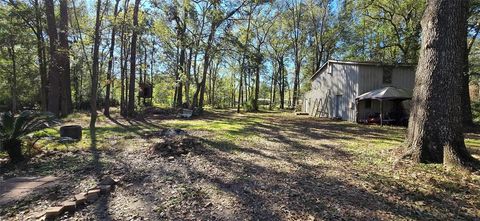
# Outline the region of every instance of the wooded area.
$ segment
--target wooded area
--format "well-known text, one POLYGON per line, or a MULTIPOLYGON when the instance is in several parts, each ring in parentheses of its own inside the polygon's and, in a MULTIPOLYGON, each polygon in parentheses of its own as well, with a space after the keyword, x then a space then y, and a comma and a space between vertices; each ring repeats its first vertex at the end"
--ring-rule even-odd
MULTIPOLYGON (((479 162, 480 86, 480 0, 282 0, 95 0, 0 0, 0 152, 0 160, 7 155, 9 164, 0 162, 1 185, 4 177, 37 176, 51 173, 69 179, 68 188, 73 188, 75 177, 97 176, 95 181, 106 176, 118 176, 121 182, 136 185, 135 181, 153 183, 151 189, 167 190, 165 182, 176 183, 195 194, 183 194, 181 200, 196 203, 180 206, 182 211, 191 206, 193 216, 214 220, 224 215, 211 211, 208 216, 199 210, 225 208, 245 219, 304 220, 318 217, 370 219, 351 209, 368 210, 378 219, 452 218, 459 214, 468 221, 480 217, 477 203, 479 162), (412 95, 400 101, 411 99, 407 128, 383 127, 383 99, 381 103, 380 126, 361 125, 335 121, 343 118, 318 119, 315 114, 305 117, 292 115, 300 112, 313 78, 331 60, 390 66, 390 84, 393 67, 415 67, 415 83, 412 95), (419 192, 424 201, 438 191, 445 195, 430 208, 412 201, 407 195, 419 192), (375 198, 377 203, 368 202, 360 208, 348 197, 339 197, 346 185, 351 198, 375 198), (63 139, 64 126, 77 126, 80 139, 63 139), (50 153, 72 173, 48 165, 43 161, 50 153), (441 164, 456 171, 450 174, 438 167, 420 167, 418 163, 441 164), (448 208, 451 202, 461 203, 466 209, 459 212, 448 208), (217 199, 226 199, 230 205, 251 205, 241 210, 224 205, 217 199), (455 191, 445 186, 461 185, 461 194, 449 198, 455 191), (302 194, 308 202, 297 199, 286 188, 302 194), (332 202, 325 198, 333 188, 332 202), (422 174, 426 179, 419 181, 414 174, 422 174), (159 177, 182 173, 166 180, 159 177), (428 190, 414 190, 417 184, 428 190), (210 200, 215 204, 205 203, 198 198, 210 200), (469 173, 468 179, 462 179, 464 171, 469 173), (138 166, 132 169, 124 165, 131 164, 138 166), (459 178, 450 182, 445 177, 459 178), (316 207, 318 201, 325 207, 316 207), (276 205, 285 200, 288 204, 276 205), (69 167, 77 164, 80 169, 69 167), (348 174, 343 178, 337 174, 348 174)), ((175 211, 176 204, 170 199, 160 210, 164 215, 154 216, 145 211, 145 217, 185 220, 188 212, 175 211)), ((347 105, 351 111, 359 111, 356 101, 347 105)), ((0 210, 0 219, 4 216, 15 217, 5 210, 0 210)), ((114 219, 136 219, 118 214, 114 219)), ((149 204, 151 199, 141 198, 142 203, 149 204)), ((122 192, 122 197, 139 194, 122 192)), ((340 107, 338 99, 332 106, 340 107)), ((129 190, 126 184, 121 191, 129 190)))
MULTIPOLYGON (((141 87, 152 84, 154 88, 154 103, 165 106, 186 107, 202 109, 205 105, 224 108, 231 107, 248 110, 259 110, 259 104, 268 104, 268 108, 296 108, 303 92, 309 89, 308 79, 324 63, 329 59, 365 61, 378 61, 386 63, 416 63, 418 57, 421 17, 425 6, 421 1, 338 1, 324 0, 259 2, 255 1, 232 2, 204 1, 139 2, 121 1, 90 2, 62 1, 56 6, 53 1, 8 1, 2 2, 2 69, 4 94, 1 102, 7 111, 35 107, 64 116, 75 110, 88 109, 91 98, 108 114, 111 106, 119 105, 122 115, 131 116, 150 102, 139 102, 138 92, 141 87)), ((478 32, 477 15, 477 6, 474 1, 471 5, 468 50, 478 50, 474 40, 478 32)), ((473 62, 469 73, 477 73, 473 62)))
MULTIPOLYGON (((269 109, 297 109, 303 92, 309 88, 308 80, 328 59, 339 59, 388 63, 417 63, 420 47, 421 19, 426 5, 420 1, 334 1, 330 0, 284 1, 175 1, 163 2, 138 0, 83 2, 61 0, 58 5, 52 0, 42 2, 9 0, 1 2, 1 56, 3 93, 0 97, 4 109, 16 113, 20 109, 34 109, 48 111, 57 116, 66 116, 75 110, 90 109, 91 115, 90 128, 94 132, 98 109, 103 108, 105 115, 109 116, 110 108, 118 105, 121 115, 131 117, 146 107, 154 105, 189 108, 200 114, 205 106, 251 111, 259 111, 262 104, 269 109), (151 101, 147 100, 144 91, 153 91, 151 101)), ((479 5, 476 0, 466 5, 464 27, 457 22, 453 28, 463 27, 464 36, 452 40, 466 46, 450 60, 463 54, 462 63, 452 63, 450 71, 463 70, 455 79, 462 79, 458 85, 446 91, 459 92, 460 108, 446 115, 442 120, 460 117, 464 127, 473 125, 469 84, 477 82, 478 57, 479 5)), ((443 162, 443 152, 432 159, 426 157, 423 161, 443 162)), ((421 84, 422 69, 418 69, 417 84, 421 84)), ((437 124, 447 124, 436 117, 437 124)), ((428 63, 420 68, 435 67, 428 63)), ((426 106, 417 102, 422 111, 426 106)), ((439 33, 451 33, 449 29, 439 33)), ((410 122, 419 122, 412 118, 410 122)))
MULTIPOLYGON (((155 89, 154 103, 166 106, 201 108, 206 105, 214 107, 235 107, 254 111, 259 109, 259 100, 268 101, 268 108, 296 108, 302 92, 308 89, 308 79, 327 59, 366 61, 378 61, 386 63, 416 63, 419 49, 420 21, 425 5, 420 1, 343 1, 321 0, 264 2, 258 1, 228 2, 206 1, 136 2, 122 1, 89 2, 61 1, 57 8, 52 0, 40 5, 38 1, 18 1, 10 0, 2 2, 2 64, 3 86, 2 105, 15 112, 18 108, 37 107, 64 116, 76 109, 86 109, 91 98, 98 94, 97 103, 108 115, 111 104, 120 106, 122 115, 129 116, 149 103, 136 102, 140 86, 152 84, 155 89), (99 67, 96 72, 96 61, 99 67)), ((478 8, 477 3, 472 1, 469 12, 468 51, 476 51, 478 47, 475 41, 479 29, 477 24, 478 8)), ((464 101, 465 122, 471 124, 469 103, 464 101)), ((468 84, 470 75, 466 75, 464 95, 468 101, 468 84)), ((471 63, 468 73, 476 74, 476 63, 471 63)), ((476 53, 470 53, 470 60, 476 61, 476 53)))

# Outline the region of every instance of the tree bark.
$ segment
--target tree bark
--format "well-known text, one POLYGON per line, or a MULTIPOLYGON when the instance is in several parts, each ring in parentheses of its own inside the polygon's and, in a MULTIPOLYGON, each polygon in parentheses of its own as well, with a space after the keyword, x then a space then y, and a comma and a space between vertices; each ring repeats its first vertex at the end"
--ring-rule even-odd
POLYGON ((95 127, 97 115, 97 95, 99 68, 99 57, 100 35, 101 37, 100 31, 101 19, 100 21, 101 7, 101 0, 97 0, 96 13, 96 18, 94 36, 94 43, 92 63, 92 68, 91 89, 91 93, 90 104, 91 108, 90 110, 91 114, 90 125, 90 131, 93 135, 95 132, 95 127))
POLYGON ((8 53, 9 53, 12 64, 12 68, 11 73, 12 73, 11 80, 11 85, 10 85, 12 101, 11 105, 11 110, 14 115, 17 111, 18 102, 17 87, 17 74, 16 61, 15 44, 13 39, 12 39, 8 48, 8 53))
POLYGON ((206 81, 207 74, 210 62, 210 53, 213 40, 216 30, 217 25, 213 21, 210 33, 207 41, 207 45, 205 50, 204 61, 202 79, 200 85, 199 99, 198 106, 201 110, 203 108, 204 102, 205 85, 206 81))
POLYGON ((292 106, 295 110, 299 94, 300 88, 300 71, 301 65, 303 58, 301 54, 301 48, 303 45, 301 33, 301 26, 302 10, 301 4, 295 4, 293 10, 293 32, 294 36, 293 40, 294 62, 295 66, 294 75, 293 95, 292 106))
POLYGON ((429 0, 422 21, 422 45, 416 74, 415 85, 406 143, 413 160, 422 163, 443 163, 450 166, 456 166, 469 167, 475 160, 468 152, 465 146, 462 128, 461 93, 457 89, 461 87, 465 61, 464 56, 466 48, 466 18, 468 6, 468 1, 429 0))
POLYGON ((120 0, 116 0, 114 8, 114 15, 111 33, 110 47, 109 50, 109 57, 107 71, 107 82, 105 96, 105 100, 104 115, 109 116, 110 116, 110 96, 111 92, 112 76, 113 67, 114 53, 115 46, 116 26, 116 21, 118 13, 118 6, 120 2, 120 0))
POLYGON ((42 111, 47 111, 47 96, 48 92, 47 87, 48 89, 47 71, 45 51, 45 40, 43 34, 42 20, 42 16, 40 6, 38 0, 34 0, 33 4, 35 9, 35 33, 37 40, 37 60, 39 65, 40 85, 40 104, 42 111))
POLYGON ((237 109, 237 113, 240 113, 240 110, 241 104, 243 100, 243 89, 242 91, 243 83, 243 62, 241 62, 241 70, 239 74, 240 74, 239 79, 239 91, 238 98, 237 109))
POLYGON ((469 91, 470 76, 468 72, 469 72, 468 55, 468 51, 465 56, 465 61, 464 74, 461 76, 462 80, 462 84, 460 89, 461 91, 461 104, 462 114, 461 112, 463 126, 468 127, 470 127, 474 125, 472 116, 471 101, 469 91))
MULTIPOLYGON (((253 107, 254 111, 258 111, 259 109, 258 101, 259 97, 260 85, 260 64, 261 66, 259 59, 256 61, 255 76, 255 90, 253 103, 253 107)), ((260 56, 260 48, 258 48, 257 55, 258 56, 260 56)))
POLYGON ((285 107, 284 103, 285 99, 285 82, 284 63, 284 59, 282 55, 280 58, 279 56, 278 64, 279 62, 278 71, 280 80, 278 82, 279 86, 280 98, 280 109, 284 109, 285 107))
MULTIPOLYGON (((243 6, 245 2, 242 2, 242 4, 236 8, 227 13, 224 17, 218 20, 213 19, 211 25, 211 29, 208 37, 207 44, 205 49, 204 60, 202 79, 200 86, 199 98, 198 107, 203 110, 204 97, 205 89, 206 78, 210 62, 210 57, 211 49, 214 39, 217 28, 225 21, 236 13, 243 6)), ((198 93, 198 89, 196 93, 197 95, 198 93)), ((195 100, 195 95, 194 98, 195 100)))
POLYGON ((60 83, 61 95, 61 99, 60 106, 62 116, 65 116, 73 112, 73 109, 71 95, 71 90, 70 67, 69 49, 68 40, 68 9, 67 0, 60 0, 60 5, 59 38, 59 43, 58 54, 59 58, 58 62, 60 70, 61 84, 60 83))
POLYGON ((186 67, 186 73, 185 90, 185 99, 187 106, 190 106, 190 90, 191 74, 192 56, 192 48, 190 48, 188 53, 189 53, 187 62, 186 67))
POLYGON ((47 25, 47 33, 49 37, 49 49, 50 59, 48 75, 48 96, 50 99, 48 100, 47 111, 51 112, 57 116, 59 116, 60 110, 60 74, 58 62, 57 48, 58 46, 57 30, 55 18, 54 8, 54 4, 53 0, 45 0, 45 5, 47 25))
POLYGON ((140 2, 140 0, 135 0, 133 15, 133 26, 132 39, 130 47, 131 47, 130 64, 130 77, 129 81, 128 102, 127 114, 130 118, 134 115, 135 109, 135 81, 136 59, 137 39, 138 31, 136 30, 138 27, 138 14, 140 2))
POLYGON ((128 54, 128 44, 126 38, 126 17, 128 9, 129 0, 125 0, 124 2, 123 11, 122 29, 120 37, 121 41, 121 53, 122 57, 121 62, 121 90, 120 109, 120 113, 123 117, 127 116, 127 103, 126 99, 127 93, 127 79, 126 81, 127 76, 128 54))

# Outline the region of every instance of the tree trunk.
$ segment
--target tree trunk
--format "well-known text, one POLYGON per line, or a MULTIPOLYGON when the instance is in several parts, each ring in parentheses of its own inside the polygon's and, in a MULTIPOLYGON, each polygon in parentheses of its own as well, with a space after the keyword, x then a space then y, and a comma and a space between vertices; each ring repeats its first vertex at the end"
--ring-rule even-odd
POLYGON ((241 69, 239 79, 239 91, 238 98, 237 109, 237 113, 240 113, 240 110, 241 104, 243 100, 243 89, 242 91, 243 83, 243 62, 241 62, 241 69))
POLYGON ((22 143, 20 140, 16 139, 7 139, 2 141, 2 145, 6 150, 12 163, 16 163, 20 162, 24 160, 24 157, 21 149, 22 143))
POLYGON ((48 92, 47 87, 48 82, 47 79, 47 71, 45 51, 45 42, 43 34, 42 22, 42 18, 40 6, 38 0, 34 0, 35 16, 35 24, 37 43, 37 58, 39 66, 40 84, 41 85, 40 90, 40 103, 42 111, 47 111, 47 96, 48 92))
POLYGON ((45 5, 47 25, 47 33, 49 37, 49 46, 50 61, 48 75, 48 96, 50 99, 48 100, 47 111, 51 112, 57 116, 59 116, 60 106, 60 74, 58 64, 57 48, 58 44, 56 21, 55 22, 54 4, 53 0, 45 0, 45 5))
POLYGON ((464 57, 466 48, 466 18, 468 7, 468 1, 429 0, 422 21, 422 45, 416 74, 415 85, 406 143, 410 153, 414 161, 424 163, 443 163, 450 166, 469 166, 474 160, 468 152, 465 146, 462 128, 461 93, 457 88, 461 87, 465 61, 464 57))
POLYGON ((261 64, 257 64, 257 66, 255 72, 255 90, 253 103, 253 107, 254 111, 258 111, 259 109, 258 101, 259 97, 260 81, 260 69, 259 65, 261 64))
POLYGON ((60 5, 59 38, 59 42, 58 55, 59 59, 58 62, 60 70, 60 74, 61 80, 60 79, 61 99, 60 106, 62 116, 65 116, 73 112, 71 93, 70 65, 69 51, 68 38, 68 11, 67 0, 60 0, 60 5))
POLYGON ((276 76, 275 67, 272 67, 272 74, 270 88, 270 95, 269 110, 272 110, 274 105, 275 99, 275 92, 276 85, 275 87, 276 82, 275 78, 276 76))
POLYGON ((138 31, 136 30, 138 25, 138 13, 140 2, 140 0, 135 0, 133 15, 133 26, 132 39, 130 47, 131 47, 130 64, 130 75, 129 84, 128 103, 127 114, 130 118, 134 115, 135 107, 135 73, 136 59, 137 39, 138 31))
POLYGON ((183 47, 180 51, 180 55, 178 67, 179 72, 178 75, 177 84, 176 103, 176 107, 181 107, 183 102, 183 90, 182 75, 184 75, 184 71, 185 55, 185 50, 183 47))
POLYGON ((464 57, 465 60, 464 71, 461 77, 462 78, 461 93, 461 108, 462 112, 461 113, 463 126, 468 127, 470 127, 474 125, 472 115, 471 103, 470 99, 469 88, 470 77, 469 72, 469 63, 468 59, 469 53, 467 50, 464 57))
POLYGON ((100 21, 101 7, 101 0, 97 0, 96 13, 96 18, 94 36, 94 43, 92 63, 92 67, 91 90, 91 94, 90 103, 91 107, 90 112, 91 112, 90 127, 90 131, 93 135, 95 132, 95 126, 97 115, 97 95, 99 68, 99 57, 100 35, 101 37, 100 31, 101 19, 100 21))
MULTIPOLYGON (((144 71, 143 79, 143 83, 147 85, 147 73, 148 69, 147 60, 147 47, 145 46, 146 42, 145 43, 143 46, 144 50, 144 59, 143 63, 144 71)), ((146 106, 146 99, 144 95, 143 100, 143 105, 146 106)))
POLYGON ((185 99, 187 106, 190 106, 190 90, 191 74, 192 56, 192 48, 190 48, 189 53, 189 54, 187 62, 186 74, 185 89, 185 99))
POLYGON ((211 48, 216 30, 217 25, 216 27, 215 21, 212 25, 210 33, 207 41, 207 45, 205 51, 203 67, 203 71, 202 78, 200 85, 200 89, 198 106, 201 110, 202 109, 204 104, 204 98, 206 79, 210 62, 210 58, 211 48))
POLYGON ((107 72, 107 82, 105 96, 105 100, 104 115, 109 116, 110 116, 110 96, 111 92, 112 76, 113 67, 114 53, 115 45, 116 25, 116 21, 118 13, 118 7, 120 0, 116 0, 114 8, 114 15, 111 34, 111 38, 109 52, 109 56, 107 72))
POLYGON ((293 95, 292 106, 295 110, 297 104, 299 95, 300 87, 300 75, 301 61, 296 59, 300 59, 298 58, 296 58, 295 65, 294 84, 293 91, 293 95))
POLYGON ((10 84, 11 90, 11 95, 12 99, 11 108, 12 113, 15 114, 17 111, 18 100, 17 89, 17 74, 16 61, 15 44, 13 38, 10 43, 11 44, 8 48, 8 51, 11 59, 12 65, 12 69, 11 74, 12 72, 11 81, 11 86, 10 84))
POLYGON ((120 114, 123 116, 127 116, 127 103, 126 99, 127 91, 127 79, 126 81, 127 76, 128 54, 128 46, 125 33, 126 31, 126 17, 128 9, 128 6, 129 0, 125 0, 123 10, 124 11, 122 23, 122 29, 120 38, 121 40, 121 53, 122 57, 121 66, 121 91, 120 110, 120 114))
POLYGON ((283 57, 280 57, 279 60, 279 67, 278 71, 280 80, 278 81, 279 85, 280 99, 280 108, 283 109, 284 109, 285 105, 284 106, 285 96, 285 81, 284 64, 283 57))

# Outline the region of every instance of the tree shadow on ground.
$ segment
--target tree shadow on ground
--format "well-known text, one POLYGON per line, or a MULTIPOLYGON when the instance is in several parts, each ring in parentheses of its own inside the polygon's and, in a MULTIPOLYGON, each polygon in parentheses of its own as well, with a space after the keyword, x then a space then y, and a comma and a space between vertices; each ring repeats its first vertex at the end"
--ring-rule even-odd
MULTIPOLYGON (((299 169, 293 172, 285 172, 259 165, 254 162, 240 159, 233 159, 218 151, 224 151, 225 142, 219 142, 209 141, 209 145, 215 149, 205 148, 198 154, 216 167, 221 168, 226 173, 233 174, 234 178, 228 178, 209 174, 206 170, 197 170, 189 164, 183 165, 188 169, 190 176, 206 180, 221 190, 233 195, 241 202, 238 206, 247 212, 248 217, 242 217, 253 220, 278 220, 290 218, 305 219, 309 215, 331 219, 345 218, 354 219, 382 219, 377 212, 384 213, 390 213, 403 218, 412 219, 421 217, 425 219, 435 219, 434 215, 420 210, 399 204, 380 195, 369 192, 362 188, 352 185, 338 177, 332 176, 324 173, 331 168, 320 166, 311 166, 300 163, 296 163, 299 169)), ((244 149, 229 143, 230 149, 240 150, 244 149)), ((281 159, 281 161, 291 161, 288 159, 281 159)), ((255 154, 253 151, 248 153, 255 154)))

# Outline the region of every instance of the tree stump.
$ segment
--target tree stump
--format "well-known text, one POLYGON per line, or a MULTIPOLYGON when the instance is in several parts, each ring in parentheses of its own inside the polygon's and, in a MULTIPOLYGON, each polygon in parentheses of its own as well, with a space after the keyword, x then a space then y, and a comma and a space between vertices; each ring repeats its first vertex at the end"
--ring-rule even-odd
POLYGON ((68 137, 77 140, 81 140, 82 136, 82 127, 78 125, 70 125, 68 126, 64 126, 60 128, 60 136, 63 137, 68 137))

